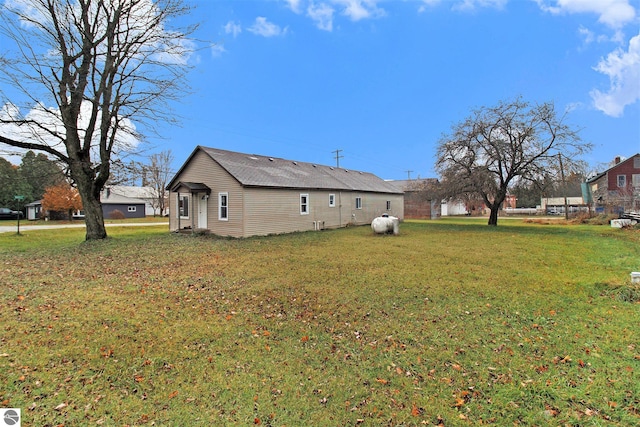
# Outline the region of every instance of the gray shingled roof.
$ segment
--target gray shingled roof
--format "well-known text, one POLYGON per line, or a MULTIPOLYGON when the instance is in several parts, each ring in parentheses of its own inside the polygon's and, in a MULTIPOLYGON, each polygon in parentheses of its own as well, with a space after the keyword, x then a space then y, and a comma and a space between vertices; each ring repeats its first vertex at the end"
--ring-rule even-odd
POLYGON ((309 163, 250 154, 241 153, 200 146, 197 148, 201 149, 244 186, 259 187, 290 188, 323 189, 378 192, 399 194, 403 192, 392 185, 371 173, 356 171, 309 163))

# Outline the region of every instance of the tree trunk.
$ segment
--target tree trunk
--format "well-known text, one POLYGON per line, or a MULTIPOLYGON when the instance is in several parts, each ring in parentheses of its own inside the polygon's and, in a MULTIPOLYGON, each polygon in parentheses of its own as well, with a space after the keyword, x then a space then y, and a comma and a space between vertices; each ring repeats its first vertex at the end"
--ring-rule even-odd
MULTIPOLYGON (((100 200, 101 187, 97 188, 97 182, 86 172, 84 168, 80 167, 79 170, 71 170, 75 182, 79 193, 82 200, 82 204, 85 216, 86 234, 85 241, 105 239, 107 236, 102 207, 100 200)), ((91 170, 88 166, 86 170, 91 170)))
POLYGON ((103 215, 102 206, 99 199, 92 198, 90 201, 83 201, 83 207, 85 215, 86 234, 85 241, 94 240, 105 239, 107 235, 104 223, 104 219, 103 215))
POLYGON ((489 227, 490 226, 497 226, 498 218, 499 205, 493 204, 490 208, 490 214, 488 222, 489 227))

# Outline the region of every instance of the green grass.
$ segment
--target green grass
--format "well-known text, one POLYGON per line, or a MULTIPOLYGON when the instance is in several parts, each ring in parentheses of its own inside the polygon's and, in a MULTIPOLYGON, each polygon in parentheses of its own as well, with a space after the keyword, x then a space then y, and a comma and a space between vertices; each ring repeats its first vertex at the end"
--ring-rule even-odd
POLYGON ((23 425, 270 425, 274 426, 521 425, 637 425, 640 421, 640 304, 630 291, 629 272, 640 270, 640 233, 636 230, 613 230, 605 226, 527 224, 520 220, 504 221, 495 229, 473 219, 402 223, 400 236, 376 236, 366 227, 237 240, 169 234, 165 226, 110 228, 107 241, 83 243, 84 230, 68 229, 0 235, 0 327, 0 407, 22 407, 23 425))

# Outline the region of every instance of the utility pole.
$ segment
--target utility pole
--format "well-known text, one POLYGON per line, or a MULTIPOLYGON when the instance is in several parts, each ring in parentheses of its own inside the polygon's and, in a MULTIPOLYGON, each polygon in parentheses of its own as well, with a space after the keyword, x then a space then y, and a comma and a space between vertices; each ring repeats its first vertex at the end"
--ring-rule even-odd
POLYGON ((567 192, 565 175, 562 160, 562 154, 558 153, 559 162, 562 181, 563 183, 564 204, 565 214, 565 219, 567 220, 569 219, 568 204, 566 192, 567 192))
POLYGON ((343 156, 338 154, 342 151, 344 150, 338 149, 334 151, 331 152, 334 153, 335 153, 336 164, 338 168, 340 167, 339 163, 339 159, 344 157, 343 156))
POLYGON ((411 172, 414 172, 411 170, 407 170, 406 173, 407 171, 408 180, 412 179, 410 177, 411 172))

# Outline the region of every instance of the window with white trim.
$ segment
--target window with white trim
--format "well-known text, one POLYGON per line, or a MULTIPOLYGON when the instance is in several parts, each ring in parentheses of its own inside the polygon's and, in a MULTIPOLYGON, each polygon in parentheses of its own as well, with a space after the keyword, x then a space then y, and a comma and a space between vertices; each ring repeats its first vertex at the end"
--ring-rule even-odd
POLYGON ((632 177, 632 186, 635 187, 640 187, 640 174, 633 174, 632 177))
POLYGON ((335 207, 335 194, 329 194, 329 207, 335 207))
POLYGON ((228 193, 226 192, 225 192, 218 193, 219 219, 219 220, 226 221, 228 221, 228 193))
POLYGON ((301 215, 305 215, 309 214, 309 194, 300 194, 300 213, 301 215))
POLYGON ((617 175, 617 186, 621 188, 622 188, 626 187, 626 175, 617 175))
POLYGON ((136 212, 136 206, 128 206, 128 212, 136 212))
POLYGON ((180 218, 189 218, 189 195, 178 195, 178 205, 179 209, 178 210, 180 218))
POLYGON ((362 209, 362 198, 360 197, 356 197, 355 202, 355 208, 358 209, 362 209))

